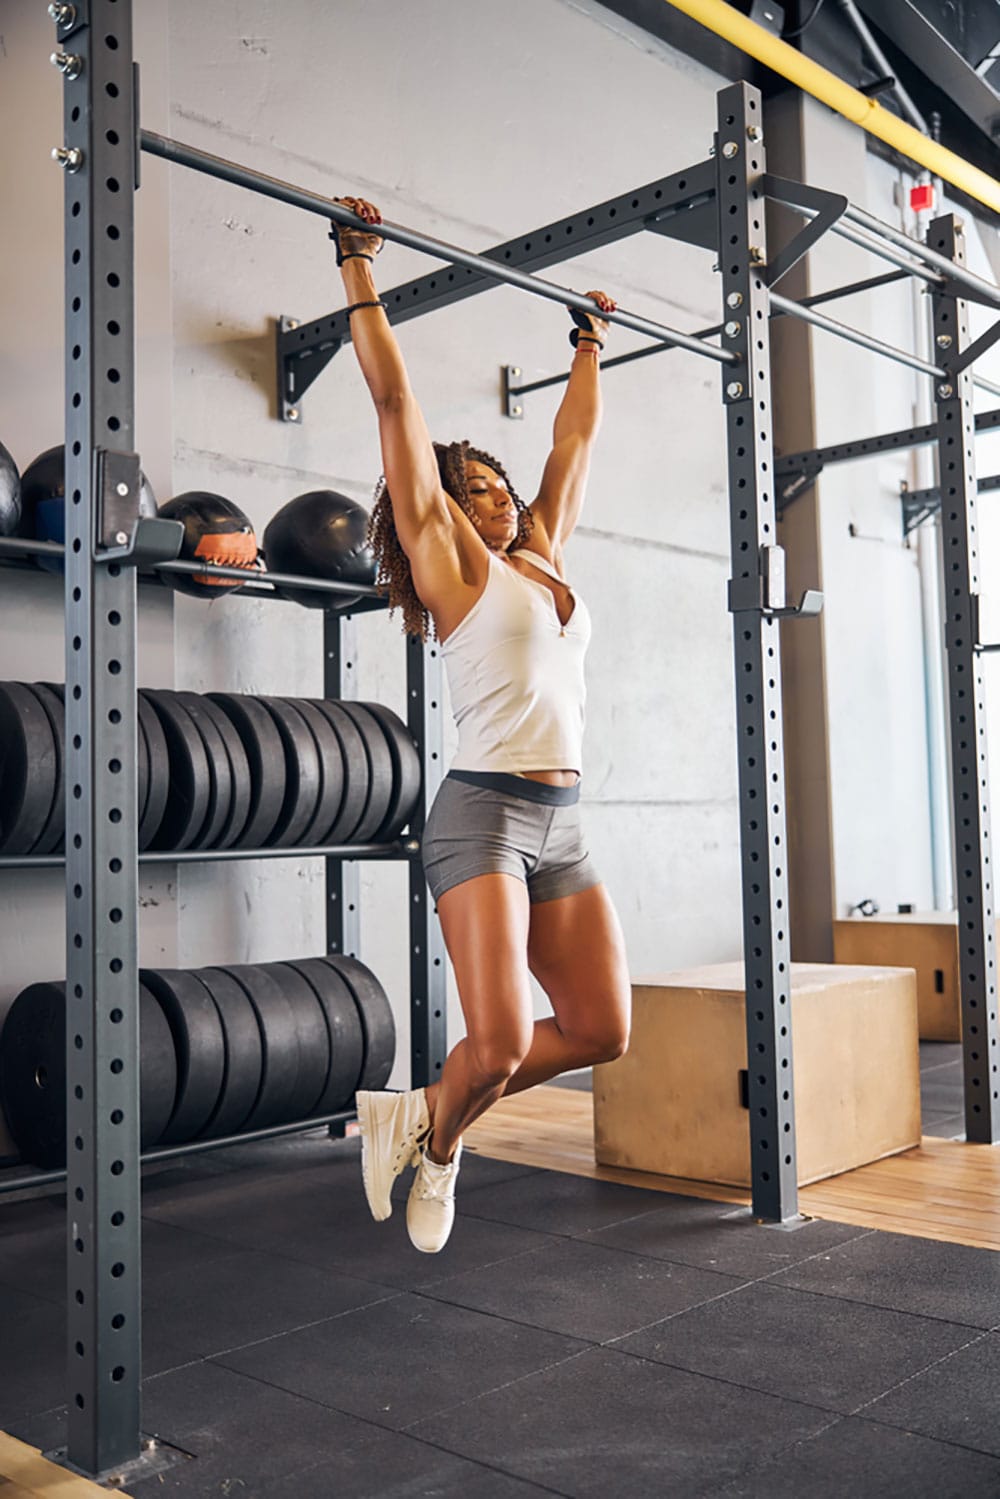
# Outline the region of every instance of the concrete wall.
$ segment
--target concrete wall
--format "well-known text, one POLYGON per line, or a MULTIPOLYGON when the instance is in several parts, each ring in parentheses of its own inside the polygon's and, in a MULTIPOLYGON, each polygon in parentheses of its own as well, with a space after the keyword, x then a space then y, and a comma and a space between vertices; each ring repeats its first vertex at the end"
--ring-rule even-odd
MULTIPOLYGON (((363 192, 391 218, 475 249, 706 158, 714 132, 718 78, 585 0, 513 0, 502 8, 438 0, 204 6, 192 0, 138 0, 135 19, 145 125, 327 194, 363 192)), ((731 630, 726 604, 729 538, 720 376, 714 365, 678 351, 606 375, 606 417, 582 522, 567 550, 567 572, 593 611, 582 809, 592 848, 623 921, 633 973, 737 958, 741 947, 731 630)), ((139 452, 159 495, 214 488, 240 503, 259 529, 295 493, 328 485, 368 503, 380 467, 374 413, 350 349, 341 352, 305 398, 301 427, 276 421, 272 324, 280 313, 309 319, 343 304, 323 220, 146 157, 138 204, 139 452)), ((897 460, 861 481, 847 469, 823 477, 815 543, 828 610, 816 633, 826 655, 832 876, 825 883, 838 909, 864 895, 925 901, 931 888, 917 578, 913 552, 900 543, 897 460)), ((3 437, 22 464, 61 435, 61 179, 46 155, 60 138, 61 84, 47 62, 52 30, 36 0, 8 0, 0 52, 0 126, 28 143, 0 167, 11 238, 10 275, 0 292, 3 437)), ((500 414, 499 365, 515 361, 531 378, 566 368, 568 320, 558 307, 502 288, 400 328, 400 342, 434 436, 467 437, 502 457, 528 500, 544 463, 559 392, 530 396, 521 424, 500 414)), ((143 956, 188 964, 278 958, 323 948, 323 867, 315 859, 194 867, 144 886, 143 956)), ((321 618, 294 605, 235 598, 212 604, 144 590, 141 682, 310 695, 321 690, 321 618)), ((603 285, 631 310, 688 329, 717 320, 719 290, 709 253, 649 236, 572 261, 548 274, 578 289, 603 285)), ((908 423, 911 377, 829 340, 812 362, 818 442, 908 423)), ((59 592, 52 579, 5 571, 0 579, 0 660, 4 677, 59 675, 62 651, 59 592)), ((40 970, 62 910, 58 876, 0 877, 0 1005, 40 970)), ((394 1086, 407 1082, 405 870, 362 865, 362 951, 390 992, 401 1029, 394 1086)), ((804 151, 809 180, 843 189, 890 217, 892 181, 852 130, 816 108, 804 151)), ((401 622, 379 615, 359 619, 358 696, 405 711, 401 622)), ((812 288, 868 270, 839 242, 813 256, 812 288)), ((430 267, 425 257, 388 245, 377 269, 385 289, 430 267)), ((908 306, 887 296, 870 318, 878 336, 909 345, 908 306)), ((450 1036, 462 1034, 456 994, 450 993, 450 1036)), ((612 353, 640 343, 625 332, 612 334, 612 353)), ((456 744, 448 703, 447 757, 456 744)))
MULTIPOLYGON (((714 126, 716 77, 663 49, 641 46, 629 28, 608 29, 601 11, 552 1, 468 10, 449 0, 408 8, 385 0, 372 6, 171 5, 172 134, 325 193, 363 192, 389 217, 475 249, 705 158, 714 126), (302 89, 305 58, 336 58, 336 87, 302 89), (629 100, 627 122, 583 102, 581 81, 600 77, 601 98, 629 100), (344 85, 354 68, 380 104, 352 101, 344 85), (438 105, 429 106, 428 79, 437 79, 438 105)), ((584 773, 585 816, 594 852, 622 916, 634 968, 736 955, 740 933, 729 617, 725 614, 728 520, 717 371, 682 353, 616 371, 605 383, 607 412, 583 521, 567 552, 567 570, 594 612, 584 773)), ((215 487, 239 500, 259 527, 294 493, 325 483, 367 502, 380 469, 374 414, 350 349, 341 352, 305 398, 301 428, 274 422, 271 323, 278 313, 312 318, 343 303, 323 222, 210 180, 188 177, 174 194, 171 240, 175 326, 175 487, 215 487)), ((547 451, 559 392, 530 397, 522 424, 505 420, 498 399, 499 365, 516 361, 530 378, 565 368, 567 320, 559 308, 503 288, 400 328, 400 341, 434 436, 467 437, 503 458, 524 498, 532 498, 547 451)), ((324 873, 316 860, 182 870, 180 940, 184 962, 208 961, 224 952, 255 960, 319 947, 324 873)), ((179 598, 175 613, 178 680, 187 685, 314 693, 321 685, 320 619, 294 606, 230 600, 211 609, 179 598)), ((717 291, 708 253, 649 238, 567 263, 549 275, 581 289, 608 284, 624 306, 686 328, 713 321, 717 291)), ((362 865, 362 957, 378 971, 395 1001, 402 1031, 397 1082, 405 1080, 407 952, 399 930, 407 899, 403 869, 362 865)), ((405 712, 404 655, 399 621, 376 615, 359 620, 359 694, 405 712)), ((379 286, 388 288, 430 267, 426 258, 390 245, 378 261, 379 286)), ((462 1034, 455 993, 451 994, 450 1034, 462 1034)), ((619 350, 638 342, 626 334, 612 340, 619 350)), ((448 708, 447 753, 456 746, 448 708)))

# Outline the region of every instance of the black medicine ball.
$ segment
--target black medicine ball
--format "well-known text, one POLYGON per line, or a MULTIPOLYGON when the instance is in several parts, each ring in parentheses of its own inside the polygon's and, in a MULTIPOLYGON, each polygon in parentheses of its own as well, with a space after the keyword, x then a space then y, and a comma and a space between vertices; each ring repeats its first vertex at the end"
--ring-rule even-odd
POLYGON ((0 445, 0 536, 9 536, 17 534, 21 513, 21 483, 19 473, 11 455, 1 442, 0 445))
MULTIPOLYGON (((158 513, 161 518, 182 522, 185 530, 179 558, 189 561, 203 561, 221 566, 245 568, 257 572, 258 545, 250 520, 236 504, 221 495, 192 490, 163 503, 158 513)), ((209 574, 170 572, 163 574, 176 590, 199 597, 220 597, 226 590, 242 586, 239 580, 209 574)))
MULTIPOLYGON (((65 543, 65 445, 58 445, 43 452, 26 468, 21 478, 21 516, 18 535, 38 540, 65 543)), ((140 516, 151 518, 157 514, 156 499, 145 475, 140 472, 140 516)), ((51 571, 62 571, 62 559, 40 556, 35 559, 39 566, 51 571)))
MULTIPOLYGON (((376 567, 374 555, 365 540, 370 516, 365 507, 335 491, 317 490, 300 495, 289 502, 270 521, 263 535, 263 547, 269 571, 368 586, 375 583, 376 567)), ((278 586, 276 590, 280 596, 308 607, 342 610, 356 604, 361 596, 278 586)))

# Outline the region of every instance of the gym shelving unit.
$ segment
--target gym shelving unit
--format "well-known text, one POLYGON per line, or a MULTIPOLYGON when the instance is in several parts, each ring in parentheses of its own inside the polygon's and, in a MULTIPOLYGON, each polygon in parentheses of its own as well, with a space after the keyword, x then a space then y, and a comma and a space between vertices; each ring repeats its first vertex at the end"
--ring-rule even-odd
MULTIPOLYGON (((998 1138, 997 1047, 983 680, 979 669, 971 358, 963 296, 1000 308, 1000 291, 966 271, 960 228, 950 215, 936 221, 925 247, 837 197, 766 173, 760 93, 739 83, 720 91, 716 149, 693 168, 476 255, 386 222, 379 233, 437 257, 443 268, 384 295, 394 322, 476 294, 498 280, 587 311, 588 299, 526 273, 645 229, 716 250, 723 285, 720 345, 617 311, 609 320, 720 363, 727 420, 736 688, 753 1212, 760 1220, 784 1222, 797 1216, 779 622, 819 611, 819 594, 787 608, 772 447, 768 319, 774 312, 799 316, 934 377, 948 575, 948 632, 968 1135, 979 1142, 998 1138), (829 229, 932 284, 942 365, 928 365, 773 293, 774 283, 829 229), (768 196, 797 208, 809 222, 769 262, 763 210, 768 196)), ((140 148, 343 223, 360 222, 333 201, 138 129, 129 0, 54 5, 65 86, 67 408, 66 630, 67 634, 67 845, 69 1369, 69 1464, 93 1475, 133 1461, 140 1452, 139 1165, 137 1091, 135 672, 136 562, 149 561, 160 544, 155 522, 137 522, 139 457, 133 452, 133 194, 140 148)), ((443 1050, 444 955, 415 848, 410 850, 411 958, 415 1084, 424 1080, 443 1050)), ((302 393, 350 334, 343 311, 307 323, 281 319, 277 339, 281 417, 302 421, 302 393)), ((425 798, 433 794, 441 772, 440 663, 435 650, 408 643, 408 723, 425 760, 425 798)), ((353 886, 341 863, 358 853, 346 848, 329 862, 328 940, 332 951, 355 938, 353 886)), ((342 624, 328 614, 325 690, 334 694, 344 685, 342 624)), ((508 380, 507 410, 516 416, 527 391, 508 380)), ((827 297, 882 283, 877 277, 827 297)), ((410 840, 419 846, 422 808, 410 840)))
MULTIPOLYGON (((11 1176, 8 1191, 66 1180, 68 1259, 68 1440, 62 1462, 90 1476, 142 1471, 140 1163, 327 1125, 340 1133, 351 1112, 140 1155, 138 1093, 136 657, 137 571, 147 566, 239 577, 244 592, 274 596, 269 581, 228 569, 175 561, 178 534, 173 523, 138 518, 139 458, 134 451, 134 191, 138 186, 137 88, 128 0, 52 6, 65 85, 64 145, 55 153, 66 169, 66 545, 9 541, 3 554, 48 553, 64 557, 66 656, 66 855, 0 860, 0 869, 66 864, 67 1168, 64 1172, 11 1176)), ((198 852, 198 859, 326 856, 326 952, 356 954, 360 943, 359 858, 406 859, 409 869, 411 1069, 415 1087, 434 1079, 445 1057, 446 953, 423 873, 419 849, 425 813, 441 779, 443 752, 442 665, 437 647, 406 637, 407 724, 421 758, 423 790, 406 835, 393 844, 198 852)), ((350 698, 355 677, 357 630, 353 616, 387 607, 375 590, 270 574, 270 581, 365 596, 345 613, 323 610, 324 696, 350 698)), ((143 862, 187 862, 185 854, 143 854, 143 862)))

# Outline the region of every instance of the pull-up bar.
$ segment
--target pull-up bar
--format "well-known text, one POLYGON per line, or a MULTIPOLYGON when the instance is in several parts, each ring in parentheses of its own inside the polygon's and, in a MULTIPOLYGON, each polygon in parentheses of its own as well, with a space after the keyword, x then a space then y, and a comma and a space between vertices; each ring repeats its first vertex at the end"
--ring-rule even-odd
MULTIPOLYGON (((334 200, 147 130, 140 131, 141 148, 151 154, 292 205, 349 227, 372 233, 372 226, 334 200)), ((583 312, 594 313, 597 305, 589 298, 571 290, 385 220, 376 228, 379 237, 405 246, 583 312)), ((733 352, 619 309, 613 313, 600 313, 602 318, 662 342, 683 348, 727 365, 739 362, 733 352)))

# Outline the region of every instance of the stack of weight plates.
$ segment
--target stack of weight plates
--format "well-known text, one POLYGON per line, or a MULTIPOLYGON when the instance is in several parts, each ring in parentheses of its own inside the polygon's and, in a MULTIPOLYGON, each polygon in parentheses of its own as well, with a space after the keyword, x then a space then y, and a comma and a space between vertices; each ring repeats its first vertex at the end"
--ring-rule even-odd
MULTIPOLYGON (((137 695, 138 849, 164 850, 329 846, 394 842, 407 825, 421 794, 421 767, 417 748, 405 724, 394 712, 377 703, 141 689, 137 695)), ((49 854, 62 850, 64 834, 64 689, 54 684, 0 683, 0 855, 49 854)))
MULTIPOLYGON (((349 1107, 356 1090, 383 1088, 395 1056, 395 1026, 385 991, 371 970, 354 958, 332 956, 190 970, 140 969, 141 1148, 227 1136, 335 1113, 349 1107)), ((0 1102, 22 1159, 45 1169, 65 1166, 65 1074, 66 1010, 65 983, 35 983, 16 996, 0 1035, 0 1102)))

